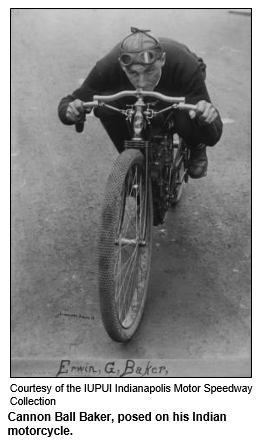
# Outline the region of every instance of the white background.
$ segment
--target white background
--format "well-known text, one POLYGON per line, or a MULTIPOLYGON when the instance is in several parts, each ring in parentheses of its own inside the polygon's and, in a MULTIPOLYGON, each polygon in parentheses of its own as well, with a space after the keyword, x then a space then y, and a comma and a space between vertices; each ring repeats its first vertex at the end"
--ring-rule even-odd
MULTIPOLYGON (((21 6, 19 1, 1 7, 1 85, 1 104, 3 128, 1 150, 2 168, 1 185, 1 257, 2 302, 1 344, 3 348, 1 367, 1 437, 4 445, 22 444, 62 444, 73 444, 81 441, 87 444, 116 444, 121 442, 130 445, 149 443, 156 445, 163 443, 191 445, 195 444, 212 445, 234 444, 245 445, 262 443, 264 436, 262 432, 264 387, 263 383, 264 329, 264 289, 263 285, 264 265, 262 253, 264 252, 264 172, 264 144, 261 132, 264 126, 263 122, 264 80, 263 56, 264 28, 264 8, 252 5, 248 2, 234 2, 232 6, 240 8, 253 6, 253 196, 253 374, 253 378, 237 379, 162 379, 91 379, 87 380, 83 379, 62 380, 58 379, 9 379, 9 330, 9 159, 9 52, 9 7, 36 7, 36 2, 25 2, 21 6), (77 411, 112 413, 115 419, 117 413, 143 413, 152 412, 153 422, 124 422, 120 424, 103 422, 85 422, 61 423, 73 431, 73 436, 52 437, 48 440, 44 437, 7 437, 7 428, 15 425, 8 422, 7 415, 11 408, 9 401, 11 394, 9 387, 14 382, 20 385, 57 385, 70 383, 83 386, 85 382, 91 384, 96 383, 124 385, 128 383, 135 385, 170 385, 173 390, 174 383, 201 385, 208 383, 215 385, 252 385, 253 389, 250 395, 245 394, 221 393, 212 395, 205 393, 156 393, 151 395, 135 393, 89 393, 73 394, 52 392, 51 397, 56 397, 57 401, 56 411, 77 411), (227 414, 227 422, 156 422, 154 418, 156 413, 167 413, 171 416, 173 411, 187 413, 191 415, 193 411, 203 413, 209 411, 227 414)), ((155 5, 151 2, 137 2, 132 5, 136 7, 189 7, 196 6, 195 2, 181 4, 173 2, 165 2, 161 5, 155 5)), ((74 7, 108 7, 107 2, 96 2, 94 6, 85 2, 77 2, 74 7)), ((69 7, 74 6, 66 2, 45 2, 41 7, 69 7)), ((127 7, 120 2, 111 2, 112 7, 127 7)), ((31 413, 40 411, 38 406, 28 406, 31 413)), ((199 7, 213 7, 211 2, 202 2, 199 7)), ((30 427, 43 427, 42 423, 32 423, 30 427)), ((48 407, 43 406, 42 412, 49 412, 48 407)), ((226 7, 230 5, 220 4, 215 7, 226 7)), ((27 423, 21 423, 18 427, 24 427, 27 423)), ((50 423, 50 427, 54 427, 56 423, 50 423)), ((56 427, 61 424, 57 422, 56 427)))

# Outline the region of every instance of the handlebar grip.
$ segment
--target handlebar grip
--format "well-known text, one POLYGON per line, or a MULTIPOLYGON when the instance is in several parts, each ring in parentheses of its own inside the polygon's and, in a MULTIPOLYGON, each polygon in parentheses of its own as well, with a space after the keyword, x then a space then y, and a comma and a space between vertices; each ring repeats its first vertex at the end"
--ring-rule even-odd
POLYGON ((83 132, 84 128, 84 123, 82 122, 80 123, 76 123, 75 126, 76 132, 79 133, 83 132))
POLYGON ((187 104, 183 103, 185 104, 180 103, 179 105, 178 103, 178 109, 182 110, 195 111, 196 113, 197 107, 196 105, 189 104, 187 104))

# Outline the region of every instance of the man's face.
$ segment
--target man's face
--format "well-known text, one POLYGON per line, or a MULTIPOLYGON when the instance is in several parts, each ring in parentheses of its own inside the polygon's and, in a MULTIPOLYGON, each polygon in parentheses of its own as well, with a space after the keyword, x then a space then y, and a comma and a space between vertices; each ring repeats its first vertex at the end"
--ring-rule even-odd
POLYGON ((141 89, 145 90, 150 91, 154 90, 160 79, 162 72, 162 68, 165 62, 165 55, 161 59, 156 61, 152 64, 148 66, 144 65, 134 64, 128 67, 122 67, 126 75, 133 86, 137 89, 141 89))

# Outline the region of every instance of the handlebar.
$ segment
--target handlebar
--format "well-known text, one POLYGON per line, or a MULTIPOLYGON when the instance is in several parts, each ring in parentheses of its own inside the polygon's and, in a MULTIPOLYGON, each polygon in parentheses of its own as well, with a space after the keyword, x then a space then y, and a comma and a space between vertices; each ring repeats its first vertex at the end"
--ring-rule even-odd
POLYGON ((138 98, 150 97, 155 98, 168 103, 179 103, 177 104, 185 103, 185 97, 173 97, 167 96, 158 92, 148 91, 143 90, 139 89, 134 91, 130 90, 121 91, 112 95, 108 95, 102 96, 98 95, 94 95, 92 102, 85 102, 83 105, 88 108, 98 106, 101 101, 106 103, 114 101, 124 97, 134 97, 138 98))
MULTIPOLYGON (((142 89, 134 90, 126 90, 110 95, 94 95, 93 101, 89 102, 84 102, 83 105, 87 110, 88 114, 92 108, 97 107, 102 103, 106 103, 114 101, 120 99, 124 97, 135 97, 139 99, 141 98, 148 97, 158 99, 164 102, 172 104, 176 104, 176 108, 184 110, 192 111, 190 110, 196 111, 196 105, 189 104, 185 104, 185 97, 173 97, 162 94, 158 92, 141 90, 142 89)), ((75 124, 77 133, 83 132, 84 123, 75 124)))
POLYGON ((186 102, 184 97, 172 97, 164 95, 158 92, 151 91, 147 91, 139 89, 140 90, 130 91, 122 91, 112 95, 106 96, 99 96, 95 95, 93 99, 95 100, 93 101, 101 101, 108 102, 128 96, 133 97, 139 98, 142 97, 151 97, 159 99, 162 101, 170 103, 178 103, 182 102, 182 103, 186 102))

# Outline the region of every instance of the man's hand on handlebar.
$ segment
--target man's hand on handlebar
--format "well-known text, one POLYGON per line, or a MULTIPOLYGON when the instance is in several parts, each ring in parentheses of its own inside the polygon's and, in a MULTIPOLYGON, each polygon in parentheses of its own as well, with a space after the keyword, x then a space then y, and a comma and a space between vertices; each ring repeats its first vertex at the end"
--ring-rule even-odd
POLYGON ((190 111, 189 114, 191 118, 192 119, 196 118, 202 125, 208 125, 215 121, 215 120, 218 116, 218 114, 214 106, 210 103, 204 100, 202 100, 197 103, 196 107, 196 111, 190 111))
POLYGON ((81 123, 85 122, 86 118, 86 113, 88 113, 92 110, 87 108, 89 107, 84 107, 84 102, 78 99, 74 100, 75 101, 70 102, 66 111, 66 116, 68 120, 74 123, 81 123))

